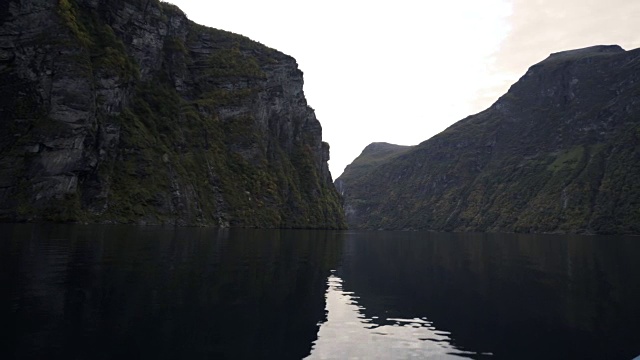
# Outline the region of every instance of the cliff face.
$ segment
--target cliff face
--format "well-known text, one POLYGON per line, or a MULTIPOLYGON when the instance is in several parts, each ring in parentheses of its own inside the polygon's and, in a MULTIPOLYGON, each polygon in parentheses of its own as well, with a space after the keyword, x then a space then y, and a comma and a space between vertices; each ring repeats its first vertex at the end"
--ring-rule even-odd
POLYGON ((489 109, 460 121, 433 138, 377 166, 374 171, 353 176, 348 169, 338 180, 345 197, 345 207, 357 215, 349 215, 350 227, 378 229, 421 229, 454 231, 544 232, 571 233, 640 233, 640 125, 640 50, 625 51, 617 46, 598 46, 555 54, 535 65, 489 109))
POLYGON ((7 221, 41 220, 162 224, 279 227, 344 227, 342 209, 327 166, 329 146, 321 140, 321 126, 304 98, 302 74, 293 58, 241 36, 194 24, 175 6, 153 0, 19 0, 0 4, 0 219, 7 221))

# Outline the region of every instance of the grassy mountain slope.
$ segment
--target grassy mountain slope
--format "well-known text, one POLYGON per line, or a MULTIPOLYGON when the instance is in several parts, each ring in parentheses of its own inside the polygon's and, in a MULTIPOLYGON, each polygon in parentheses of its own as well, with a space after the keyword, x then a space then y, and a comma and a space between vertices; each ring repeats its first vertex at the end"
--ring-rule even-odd
POLYGON ((555 54, 535 65, 489 109, 460 121, 436 136, 357 177, 338 178, 345 198, 345 208, 357 215, 349 217, 349 227, 376 229, 421 229, 451 231, 593 233, 640 233, 640 125, 640 50, 625 51, 616 46, 598 46, 555 54))
MULTIPOLYGON (((349 165, 345 169, 343 173, 334 183, 339 193, 344 196, 345 194, 345 183, 349 184, 368 174, 376 171, 379 167, 387 162, 392 161, 398 156, 406 152, 412 148, 411 146, 404 146, 380 142, 369 144, 356 159, 349 165)), ((345 215, 348 222, 355 224, 359 223, 360 219, 356 219, 359 213, 354 208, 353 204, 350 203, 345 205, 345 215)))

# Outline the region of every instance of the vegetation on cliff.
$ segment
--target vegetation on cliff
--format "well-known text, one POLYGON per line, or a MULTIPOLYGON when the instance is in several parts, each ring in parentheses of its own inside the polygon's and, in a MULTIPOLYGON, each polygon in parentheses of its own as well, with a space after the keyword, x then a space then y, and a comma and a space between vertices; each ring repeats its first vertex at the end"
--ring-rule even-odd
POLYGON ((362 168, 360 157, 335 181, 344 196, 350 227, 377 229, 422 229, 446 231, 554 232, 563 233, 640 234, 640 137, 640 50, 625 51, 616 46, 600 46, 555 54, 533 67, 503 96, 487 110, 462 120, 430 139, 377 165, 373 171, 353 171, 362 168))
POLYGON ((54 3, 32 0, 37 11, 2 15, 0 33, 14 34, 13 48, 4 49, 0 61, 0 112, 2 116, 0 146, 0 219, 14 221, 36 220, 259 227, 343 228, 345 224, 339 196, 333 187, 327 165, 328 145, 321 140, 321 128, 302 91, 302 75, 293 58, 239 35, 201 26, 189 21, 177 7, 163 2, 130 0, 108 1, 58 0, 54 3), (30 38, 12 33, 12 29, 29 29, 30 38))

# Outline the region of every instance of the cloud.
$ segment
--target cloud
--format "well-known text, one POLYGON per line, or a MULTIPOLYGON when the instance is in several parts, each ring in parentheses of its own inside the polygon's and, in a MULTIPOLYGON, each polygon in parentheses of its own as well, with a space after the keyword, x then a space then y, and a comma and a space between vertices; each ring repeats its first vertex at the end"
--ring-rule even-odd
POLYGON ((478 111, 484 109, 506 91, 510 85, 523 75, 530 66, 544 59, 551 53, 596 45, 619 45, 628 50, 640 47, 640 2, 625 0, 512 0, 512 13, 509 19, 510 31, 495 55, 493 64, 490 68, 493 80, 476 98, 474 106, 478 111))

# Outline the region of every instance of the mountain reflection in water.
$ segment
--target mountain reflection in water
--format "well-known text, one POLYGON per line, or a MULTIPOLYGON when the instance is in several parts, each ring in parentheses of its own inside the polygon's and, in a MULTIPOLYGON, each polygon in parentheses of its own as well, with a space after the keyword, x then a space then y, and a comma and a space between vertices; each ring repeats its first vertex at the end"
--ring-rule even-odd
POLYGON ((444 359, 457 358, 488 359, 631 359, 640 353, 640 238, 395 232, 212 229, 159 227, 0 224, 0 319, 5 335, 0 338, 0 359, 304 359, 444 359))
POLYGON ((321 325, 311 358, 443 358, 455 356, 477 359, 631 359, 640 353, 640 251, 640 238, 616 236, 579 236, 402 232, 351 232, 346 233, 340 265, 330 278, 326 301, 327 321, 321 325))
POLYGON ((308 354, 317 332, 317 323, 323 320, 326 279, 338 261, 342 247, 340 233, 320 231, 297 231, 118 226, 0 224, 0 321, 6 333, 0 339, 0 359, 301 359, 308 354))
POLYGON ((345 291, 342 287, 342 280, 333 273, 329 278, 326 299, 327 320, 320 326, 317 339, 310 355, 305 359, 407 359, 411 358, 420 359, 428 358, 433 359, 445 359, 456 358, 473 353, 456 350, 450 343, 449 333, 445 331, 439 331, 425 318, 402 319, 398 318, 391 318, 381 319, 376 316, 368 318, 360 311, 364 308, 358 304, 358 296, 351 292, 345 291))

